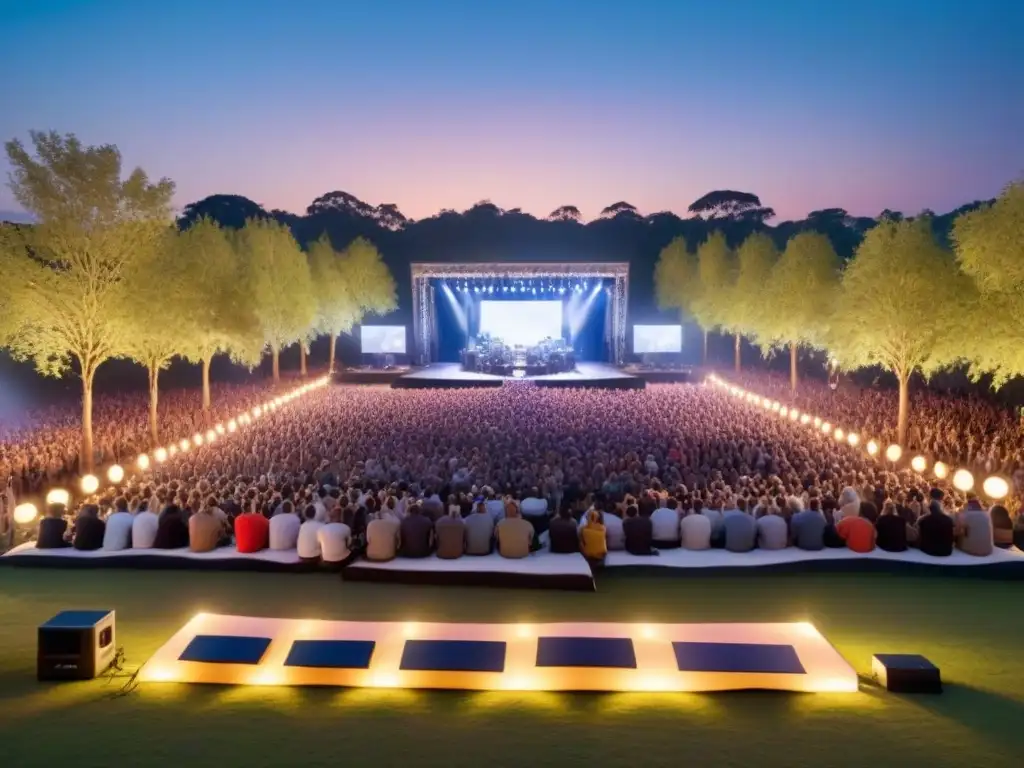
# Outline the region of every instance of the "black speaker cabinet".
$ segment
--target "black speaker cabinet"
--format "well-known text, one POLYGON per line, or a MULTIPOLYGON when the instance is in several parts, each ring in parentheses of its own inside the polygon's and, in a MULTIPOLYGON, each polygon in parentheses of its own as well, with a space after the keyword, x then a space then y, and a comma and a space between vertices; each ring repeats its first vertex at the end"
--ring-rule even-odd
POLYGON ((37 655, 37 680, 86 680, 95 678, 111 664, 115 655, 115 612, 106 610, 72 610, 59 613, 38 628, 37 655))

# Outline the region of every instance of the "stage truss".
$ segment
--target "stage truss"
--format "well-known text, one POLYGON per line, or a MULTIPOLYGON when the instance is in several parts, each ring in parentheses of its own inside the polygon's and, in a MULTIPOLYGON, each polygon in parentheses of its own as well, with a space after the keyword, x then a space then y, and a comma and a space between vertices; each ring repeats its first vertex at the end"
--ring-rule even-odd
POLYGON ((626 322, 629 276, 629 262, 475 263, 428 263, 418 262, 411 265, 413 296, 413 328, 418 361, 423 363, 432 362, 432 340, 436 330, 436 300, 434 287, 429 283, 433 279, 499 279, 578 278, 613 279, 612 300, 612 363, 621 365, 626 355, 626 322))

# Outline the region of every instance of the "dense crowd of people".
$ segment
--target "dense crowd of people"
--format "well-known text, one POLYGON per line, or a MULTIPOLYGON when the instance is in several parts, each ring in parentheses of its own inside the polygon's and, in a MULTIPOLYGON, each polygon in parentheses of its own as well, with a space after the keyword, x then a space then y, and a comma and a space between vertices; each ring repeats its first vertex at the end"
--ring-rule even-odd
MULTIPOLYGON (((987 475, 997 473, 1012 479, 1015 495, 1024 496, 1024 431, 1019 413, 974 393, 951 396, 924 387, 911 390, 909 427, 905 449, 974 469, 987 475)), ((876 437, 884 446, 897 440, 898 397, 895 390, 857 386, 847 381, 833 389, 825 380, 803 378, 799 383, 796 392, 791 391, 789 377, 749 371, 739 375, 729 375, 729 380, 763 396, 768 396, 807 412, 815 413, 837 425, 876 437)))
POLYGON ((38 546, 191 548, 200 552, 232 544, 242 552, 297 549, 300 557, 340 563, 359 551, 369 558, 482 555, 494 548, 507 557, 521 557, 545 545, 553 551, 579 551, 596 563, 611 549, 649 555, 668 547, 754 549, 846 547, 861 552, 877 547, 898 552, 912 545, 939 557, 958 547, 977 556, 1024 539, 1024 519, 1017 515, 1018 529, 1005 506, 986 509, 977 498, 871 458, 867 453, 706 385, 659 385, 628 391, 539 388, 528 382, 511 382, 498 389, 420 390, 327 386, 261 416, 236 433, 180 453, 86 500, 70 524, 59 504, 41 522, 38 546))
MULTIPOLYGON (((0 414, 0 482, 5 488, 8 481, 18 496, 34 494, 77 475, 82 465, 81 407, 78 401, 45 407, 0 414)), ((115 463, 128 463, 150 448, 149 401, 147 392, 132 392, 96 396, 93 406, 94 441, 93 464, 99 466, 115 463)), ((175 389, 161 393, 158 410, 160 434, 172 438, 193 434, 265 400, 270 389, 266 382, 255 381, 241 384, 215 384, 211 386, 211 409, 205 413, 199 406, 202 397, 196 389, 175 389)))

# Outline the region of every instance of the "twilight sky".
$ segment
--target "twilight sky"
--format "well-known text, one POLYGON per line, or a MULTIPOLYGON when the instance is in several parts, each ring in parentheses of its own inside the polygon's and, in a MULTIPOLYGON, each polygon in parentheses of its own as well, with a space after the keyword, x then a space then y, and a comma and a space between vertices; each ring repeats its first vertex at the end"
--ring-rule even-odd
MULTIPOLYGON (((213 193, 240 193, 268 207, 302 212, 314 196, 342 189, 370 203, 395 202, 406 215, 419 219, 445 208, 463 210, 482 198, 542 216, 561 204, 576 204, 588 220, 613 201, 627 200, 646 213, 667 209, 680 213, 707 190, 731 188, 754 192, 784 220, 835 205, 862 216, 886 209, 943 211, 991 195, 1024 173, 1024 6, 1023 0, 630 0, 521 0, 510 2, 435 0, 174 0, 0 0, 0 139, 27 138, 29 128, 76 132, 85 143, 117 143, 127 163, 176 180, 178 207, 213 193)), ((0 211, 18 208, 5 184, 0 191, 0 211)))

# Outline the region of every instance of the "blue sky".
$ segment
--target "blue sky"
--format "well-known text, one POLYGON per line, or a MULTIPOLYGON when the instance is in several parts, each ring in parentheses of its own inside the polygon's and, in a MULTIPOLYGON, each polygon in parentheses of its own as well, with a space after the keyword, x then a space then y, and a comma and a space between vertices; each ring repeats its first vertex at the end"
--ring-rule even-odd
MULTIPOLYGON (((169 2, 0 0, 0 138, 26 137, 30 128, 75 132, 87 143, 115 143, 127 163, 176 180, 178 206, 214 193, 241 193, 269 207, 300 211, 319 193, 341 188, 371 203, 393 202, 414 218, 445 208, 463 209, 484 198, 541 215, 562 204, 576 204, 591 218, 606 204, 625 199, 646 213, 667 209, 678 211, 712 188, 735 188, 757 193, 784 218, 797 218, 816 208, 840 206, 870 216, 884 209, 944 211, 976 198, 993 196, 1024 169, 1024 2, 926 0, 787 2, 575 2, 302 2, 169 2)), ((9 189, 2 188, 0 211, 17 208, 9 189)))

